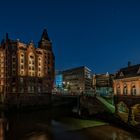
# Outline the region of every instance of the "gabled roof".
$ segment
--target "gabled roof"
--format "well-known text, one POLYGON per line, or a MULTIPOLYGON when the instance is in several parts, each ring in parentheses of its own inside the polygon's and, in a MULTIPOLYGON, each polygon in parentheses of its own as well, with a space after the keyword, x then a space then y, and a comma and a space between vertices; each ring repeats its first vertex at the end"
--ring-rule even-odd
POLYGON ((121 69, 117 72, 116 77, 118 79, 129 77, 140 76, 140 64, 136 64, 138 65, 129 66, 121 69))

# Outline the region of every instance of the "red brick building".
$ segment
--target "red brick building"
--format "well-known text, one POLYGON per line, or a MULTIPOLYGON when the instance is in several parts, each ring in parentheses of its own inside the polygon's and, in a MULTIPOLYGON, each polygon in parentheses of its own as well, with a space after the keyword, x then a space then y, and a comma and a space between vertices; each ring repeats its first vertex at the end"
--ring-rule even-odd
POLYGON ((52 44, 49 38, 46 30, 44 30, 40 40, 37 47, 36 48, 33 42, 31 42, 28 44, 22 42, 18 40, 13 40, 9 39, 8 34, 6 34, 6 37, 2 42, 0 46, 0 87, 1 101, 3 101, 8 95, 11 96, 15 94, 17 95, 21 95, 25 94, 34 95, 47 93, 51 93, 54 81, 54 70, 55 60, 54 55, 52 49, 52 44))

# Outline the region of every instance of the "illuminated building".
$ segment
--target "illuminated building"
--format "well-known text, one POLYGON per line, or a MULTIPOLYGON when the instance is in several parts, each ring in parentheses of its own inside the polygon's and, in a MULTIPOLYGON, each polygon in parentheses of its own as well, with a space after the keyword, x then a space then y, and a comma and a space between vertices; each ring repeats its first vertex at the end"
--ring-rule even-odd
POLYGON ((3 101, 8 95, 11 96, 15 94, 19 95, 24 94, 34 94, 34 95, 38 94, 51 93, 52 87, 53 87, 54 77, 54 55, 52 49, 52 44, 49 38, 46 30, 44 30, 40 40, 37 47, 36 48, 33 42, 31 42, 28 44, 26 44, 18 40, 14 41, 14 40, 9 39, 8 34, 7 34, 5 39, 2 42, 0 46, 0 85, 1 101, 3 101))
POLYGON ((97 74, 93 75, 93 87, 95 90, 96 94, 103 96, 107 96, 112 95, 113 91, 113 81, 114 75, 112 74, 107 73, 105 74, 97 74))
POLYGON ((60 75, 56 75, 56 82, 55 80, 56 84, 55 82, 57 88, 62 88, 63 86, 63 78, 62 74, 58 74, 60 75))
POLYGON ((63 76, 63 86, 64 90, 66 90, 70 92, 76 93, 80 93, 92 90, 92 77, 91 70, 88 68, 84 66, 79 67, 66 70, 62 72, 63 76))
POLYGON ((120 118, 126 122, 127 122, 133 125, 138 125, 140 122, 140 64, 131 66, 129 62, 128 67, 127 67, 120 69, 116 74, 114 81, 114 92, 115 100, 116 113, 120 118))

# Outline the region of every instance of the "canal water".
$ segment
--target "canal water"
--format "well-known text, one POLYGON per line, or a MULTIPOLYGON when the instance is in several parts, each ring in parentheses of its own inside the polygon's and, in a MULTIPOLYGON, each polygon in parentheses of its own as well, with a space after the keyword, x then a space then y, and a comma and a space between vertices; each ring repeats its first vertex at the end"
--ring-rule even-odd
POLYGON ((84 120, 72 117, 69 116, 69 113, 64 113, 68 110, 64 110, 60 108, 61 109, 48 110, 42 109, 44 110, 36 111, 30 111, 14 113, 5 113, 1 112, 0 123, 0 140, 140 140, 140 138, 136 137, 135 135, 120 128, 118 128, 102 121, 96 120, 84 120))

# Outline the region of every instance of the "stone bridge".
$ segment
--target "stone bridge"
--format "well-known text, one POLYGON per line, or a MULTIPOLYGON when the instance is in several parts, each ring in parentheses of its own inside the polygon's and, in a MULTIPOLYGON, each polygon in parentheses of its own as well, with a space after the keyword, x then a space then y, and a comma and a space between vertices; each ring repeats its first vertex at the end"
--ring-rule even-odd
POLYGON ((139 128, 140 124, 140 97, 138 96, 133 96, 117 95, 118 96, 114 96, 115 110, 116 115, 119 117, 125 122, 129 124, 134 126, 138 126, 139 128))
POLYGON ((63 95, 59 96, 54 95, 52 98, 53 105, 56 106, 64 106, 68 105, 72 107, 74 113, 78 113, 79 115, 90 116, 88 115, 93 115, 98 113, 102 113, 106 112, 113 113, 115 112, 115 110, 114 106, 108 103, 107 102, 106 100, 100 97, 84 95, 77 95, 79 96, 70 95, 72 96, 68 95, 63 95))

